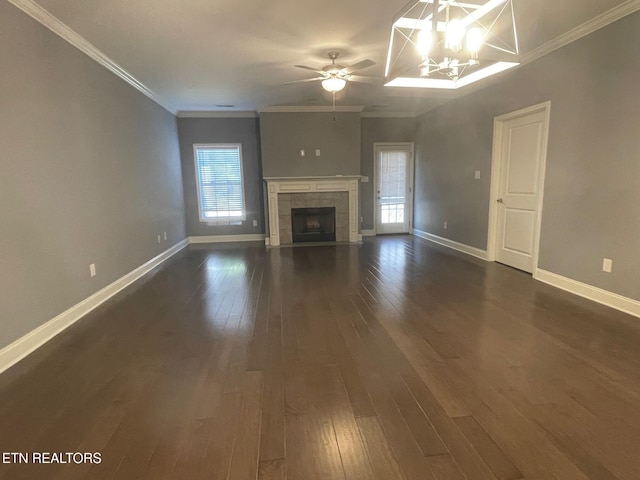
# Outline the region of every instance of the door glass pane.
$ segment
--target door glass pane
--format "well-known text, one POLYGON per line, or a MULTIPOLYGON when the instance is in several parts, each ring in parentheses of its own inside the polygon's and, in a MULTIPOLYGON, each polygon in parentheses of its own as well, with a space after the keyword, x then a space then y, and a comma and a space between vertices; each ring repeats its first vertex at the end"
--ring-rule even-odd
POLYGON ((380 164, 379 199, 382 224, 404 223, 404 213, 406 201, 407 182, 407 173, 408 153, 405 151, 384 151, 380 153, 380 164))

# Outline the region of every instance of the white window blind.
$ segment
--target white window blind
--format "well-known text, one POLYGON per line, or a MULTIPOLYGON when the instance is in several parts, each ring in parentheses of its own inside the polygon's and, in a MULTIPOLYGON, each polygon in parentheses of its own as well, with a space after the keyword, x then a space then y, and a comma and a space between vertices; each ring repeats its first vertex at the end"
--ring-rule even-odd
POLYGON ((196 145, 194 150, 200 217, 200 222, 208 222, 245 220, 244 193, 242 171, 242 164, 241 145, 235 144, 196 145))
POLYGON ((406 203, 408 155, 406 151, 399 150, 397 151, 385 151, 381 152, 380 161, 380 173, 381 177, 379 183, 380 193, 381 223, 386 224, 403 223, 406 203))

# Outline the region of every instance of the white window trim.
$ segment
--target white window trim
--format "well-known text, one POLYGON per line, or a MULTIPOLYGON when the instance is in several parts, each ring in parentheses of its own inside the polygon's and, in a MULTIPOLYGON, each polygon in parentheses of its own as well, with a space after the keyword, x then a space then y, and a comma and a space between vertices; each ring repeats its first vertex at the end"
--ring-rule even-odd
POLYGON ((199 217, 199 221, 212 226, 217 225, 231 225, 240 222, 246 221, 246 203, 244 181, 244 173, 242 149, 242 144, 238 143, 209 143, 207 144, 193 144, 194 166, 195 171, 194 174, 196 183, 199 217), (204 218, 202 210, 201 191, 201 187, 198 172, 198 160, 197 153, 198 149, 215 148, 224 148, 227 147, 237 147, 239 153, 240 171, 241 189, 243 208, 241 216, 216 219, 208 218, 204 218))

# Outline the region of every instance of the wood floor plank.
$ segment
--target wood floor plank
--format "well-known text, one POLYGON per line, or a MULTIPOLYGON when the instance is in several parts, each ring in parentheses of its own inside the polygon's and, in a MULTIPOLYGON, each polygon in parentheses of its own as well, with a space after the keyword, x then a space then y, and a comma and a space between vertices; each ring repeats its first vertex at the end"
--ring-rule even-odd
POLYGON ((423 455, 410 430, 393 400, 386 383, 389 367, 380 369, 380 365, 386 364, 385 353, 381 351, 370 333, 363 337, 366 332, 362 329, 360 336, 351 322, 341 322, 338 316, 338 325, 354 356, 366 365, 370 366, 371 370, 365 378, 377 415, 390 444, 399 466, 408 480, 417 479, 423 480, 432 478, 431 474, 423 455))
POLYGON ((448 451, 437 433, 431 423, 404 384, 403 384, 394 389, 393 395, 394 401, 400 412, 404 418, 424 456, 432 456, 447 455, 448 451))
POLYGON ((320 480, 345 480, 345 474, 341 458, 341 452, 339 448, 333 422, 324 415, 320 415, 315 411, 306 416, 308 429, 309 446, 314 458, 314 465, 315 477, 320 480))
POLYGON ((347 303, 333 301, 328 306, 328 311, 324 319, 323 324, 326 332, 328 344, 340 370, 351 404, 355 417, 366 417, 375 415, 375 411, 369 394, 363 382, 363 374, 354 361, 336 322, 335 317, 337 315, 344 318, 349 316, 349 312, 345 307, 347 303))
MULTIPOLYGON (((227 480, 229 474, 231 462, 239 425, 242 405, 242 393, 227 393, 222 397, 215 420, 214 429, 208 440, 205 453, 202 459, 199 474, 194 478, 205 480, 227 480)), ((144 478, 150 480, 154 478, 161 478, 167 448, 163 444, 163 448, 156 451, 156 462, 151 465, 144 478)))
POLYGON ((606 480, 611 480, 615 478, 630 479, 636 477, 638 473, 636 468, 626 460, 635 456, 636 445, 634 441, 625 430, 587 414, 581 416, 582 422, 576 422, 572 416, 577 417, 580 405, 568 399, 565 404, 536 405, 526 410, 545 431, 557 448, 590 477, 606 480), (611 438, 606 442, 602 442, 600 438, 611 438))
POLYGON ((284 464, 284 459, 278 459, 274 460, 270 460, 260 461, 259 465, 258 474, 257 480, 286 480, 286 472, 284 464))
POLYGON ((259 449, 262 408, 263 372, 245 372, 241 381, 241 398, 242 404, 231 461, 228 478, 230 480, 256 479, 259 459, 259 449))
POLYGON ((285 393, 284 370, 282 363, 282 336, 279 316, 274 316, 269 319, 267 347, 267 363, 264 370, 263 412, 261 425, 260 442, 260 461, 266 461, 283 459, 285 455, 285 393))
POLYGON ((0 463, 0 480, 47 478, 58 480, 104 479, 275 480, 637 480, 640 476, 640 327, 637 320, 540 283, 522 272, 455 253, 412 236, 370 237, 361 244, 268 249, 259 244, 229 244, 190 246, 0 376, 0 451, 62 451, 100 452, 103 460, 100 465, 27 465, 0 463))
POLYGON ((469 480, 494 480, 495 477, 480 455, 473 447, 465 436, 459 429, 453 419, 449 417, 432 393, 421 381, 417 375, 403 375, 403 379, 421 407, 432 423, 461 470, 469 480))
POLYGON ((285 417, 286 435, 286 476, 287 480, 317 480, 315 462, 312 451, 308 447, 311 441, 307 421, 306 415, 289 415, 285 417))
POLYGON ((360 417, 356 419, 360 433, 370 460, 374 479, 379 480, 395 479, 402 480, 406 478, 397 463, 384 433, 376 417, 360 417))
POLYGON ((466 476, 462 474, 453 458, 447 454, 438 455, 430 456, 426 458, 427 463, 433 474, 436 479, 457 480, 465 480, 466 476))
POLYGON ((318 396, 327 405, 335 435, 336 441, 344 471, 345 478, 356 480, 360 479, 364 480, 369 479, 373 476, 370 466, 370 461, 360 435, 348 395, 338 368, 334 366, 323 366, 320 371, 322 392, 317 392, 318 396))
POLYGON ((469 440, 469 441, 474 448, 493 472, 497 480, 519 480, 524 478, 522 474, 508 457, 493 440, 476 420, 471 416, 467 417, 458 417, 454 419, 457 425, 469 440))
POLYGON ((450 416, 468 416, 470 412, 465 404, 456 394, 439 372, 443 362, 432 363, 421 353, 425 347, 422 338, 411 337, 411 335, 403 332, 397 327, 393 312, 376 314, 371 310, 372 304, 366 304, 362 298, 358 296, 352 299, 359 313, 371 322, 380 321, 398 346, 407 354, 414 354, 409 357, 416 360, 412 365, 434 393, 450 416))
POLYGON ((379 385, 378 389, 372 386, 374 402, 383 429, 399 465, 403 472, 407 480, 436 480, 424 457, 409 428, 390 395, 386 394, 382 385, 379 385))

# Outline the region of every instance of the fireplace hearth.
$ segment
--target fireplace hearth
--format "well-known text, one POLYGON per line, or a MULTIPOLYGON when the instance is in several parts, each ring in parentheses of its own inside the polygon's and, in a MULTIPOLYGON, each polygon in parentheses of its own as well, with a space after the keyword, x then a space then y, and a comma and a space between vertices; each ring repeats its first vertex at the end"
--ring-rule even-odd
POLYGON ((293 243, 312 242, 336 241, 335 207, 317 207, 313 208, 291 208, 292 236, 293 243))

